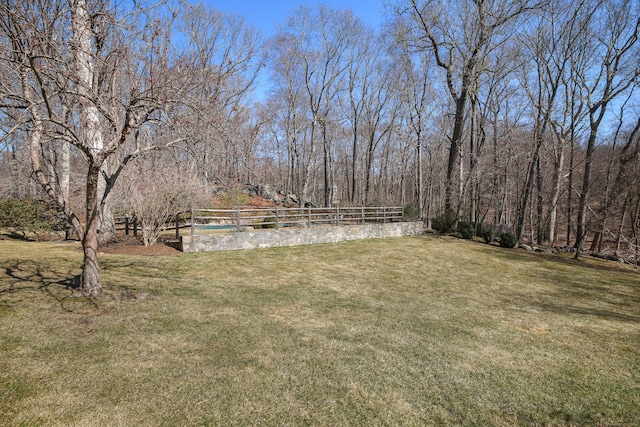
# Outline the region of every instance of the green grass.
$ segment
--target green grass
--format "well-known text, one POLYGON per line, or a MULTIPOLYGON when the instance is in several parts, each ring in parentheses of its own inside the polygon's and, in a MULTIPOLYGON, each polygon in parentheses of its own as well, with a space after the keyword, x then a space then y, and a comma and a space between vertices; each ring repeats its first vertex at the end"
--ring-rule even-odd
POLYGON ((0 242, 0 425, 169 425, 315 425, 319 426, 442 425, 586 425, 640 425, 640 275, 607 262, 538 255, 450 238, 416 237, 301 247, 159 257, 100 255, 105 294, 97 300, 84 299, 71 286, 80 269, 81 254, 74 244, 0 242))

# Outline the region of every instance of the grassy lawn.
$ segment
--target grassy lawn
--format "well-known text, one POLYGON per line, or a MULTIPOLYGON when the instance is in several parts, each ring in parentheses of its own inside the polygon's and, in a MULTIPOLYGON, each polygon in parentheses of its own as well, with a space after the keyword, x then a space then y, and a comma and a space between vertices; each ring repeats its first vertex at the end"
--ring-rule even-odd
POLYGON ((418 237, 299 247, 161 257, 101 255, 104 296, 94 301, 82 298, 68 286, 79 272, 81 255, 75 244, 0 242, 0 425, 154 426, 225 425, 409 426, 414 425, 586 425, 640 426, 640 275, 604 261, 539 255, 450 238, 418 237))

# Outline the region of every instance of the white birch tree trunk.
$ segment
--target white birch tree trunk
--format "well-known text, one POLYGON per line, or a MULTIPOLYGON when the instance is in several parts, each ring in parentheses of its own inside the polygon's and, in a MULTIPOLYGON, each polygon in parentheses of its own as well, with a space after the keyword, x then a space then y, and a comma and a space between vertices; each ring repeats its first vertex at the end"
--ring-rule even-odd
POLYGON ((98 243, 98 237, 101 221, 101 197, 104 193, 105 187, 100 181, 104 181, 99 175, 105 159, 103 137, 100 125, 100 117, 98 109, 92 101, 94 82, 95 58, 92 51, 92 38, 90 16, 87 7, 86 0, 70 0, 73 32, 72 46, 77 75, 77 91, 80 97, 79 101, 80 107, 81 131, 84 144, 88 149, 86 153, 89 161, 86 185, 86 222, 84 235, 82 239, 84 258, 81 287, 83 292, 86 296, 97 296, 102 292, 97 255, 98 243))

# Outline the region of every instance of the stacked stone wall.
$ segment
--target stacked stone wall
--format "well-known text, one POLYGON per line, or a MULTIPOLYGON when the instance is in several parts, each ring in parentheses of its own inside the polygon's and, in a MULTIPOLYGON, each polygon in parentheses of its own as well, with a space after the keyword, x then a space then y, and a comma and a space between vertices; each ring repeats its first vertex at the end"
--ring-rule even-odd
POLYGON ((275 230, 263 230, 232 232, 228 234, 218 234, 185 236, 181 236, 179 248, 184 252, 205 252, 262 248, 328 243, 333 243, 345 241, 373 238, 384 238, 417 235, 422 234, 424 224, 420 222, 400 222, 396 223, 355 225, 351 226, 334 226, 303 228, 292 227, 275 230))

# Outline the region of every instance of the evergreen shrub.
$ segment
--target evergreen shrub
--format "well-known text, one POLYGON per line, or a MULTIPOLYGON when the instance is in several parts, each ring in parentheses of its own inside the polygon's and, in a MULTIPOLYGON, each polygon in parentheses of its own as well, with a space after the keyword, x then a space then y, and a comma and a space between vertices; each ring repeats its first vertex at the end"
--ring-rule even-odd
POLYGON ((492 243, 495 237, 494 233, 492 229, 484 229, 482 232, 481 237, 484 239, 485 243, 489 244, 492 243))
POLYGON ((518 242, 514 234, 504 232, 499 235, 500 245, 501 247, 508 248, 512 248, 516 247, 518 242))
POLYGON ((433 219, 432 224, 432 228, 442 234, 450 233, 450 232, 454 231, 455 221, 455 216, 452 212, 447 212, 433 219))
POLYGON ((463 239, 472 239, 475 235, 475 228, 473 224, 466 222, 461 222, 458 227, 458 229, 463 239))

